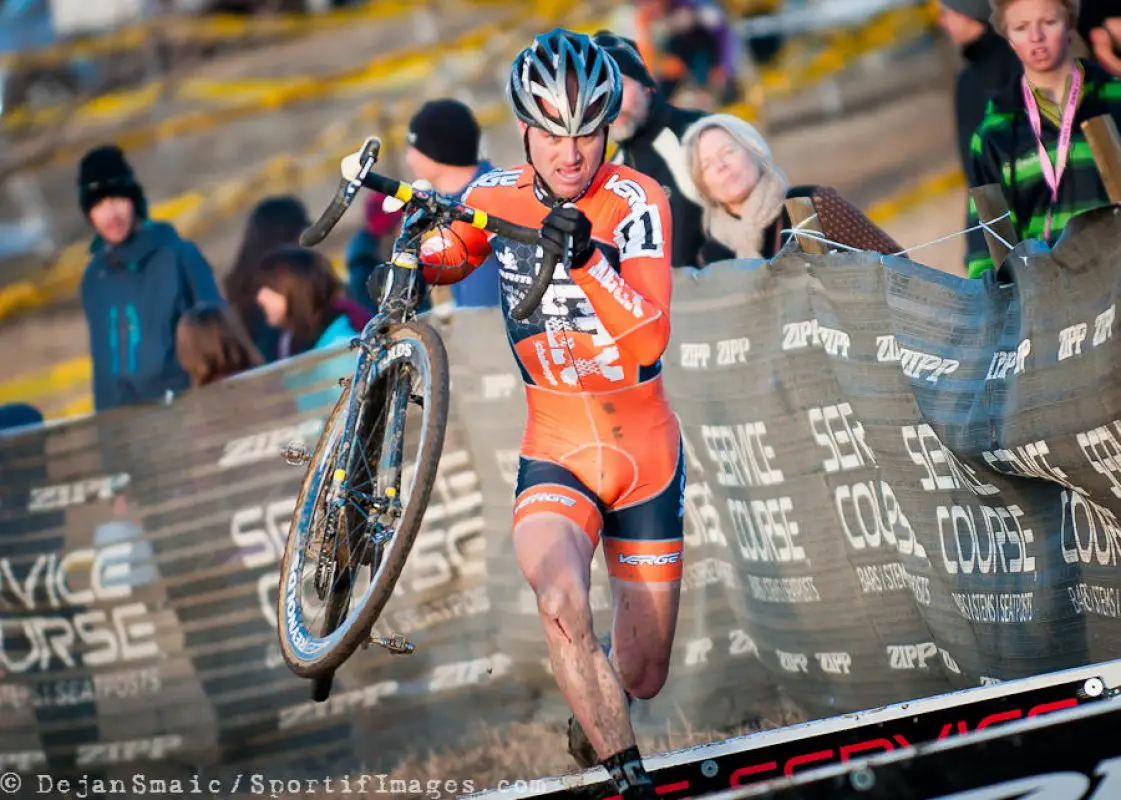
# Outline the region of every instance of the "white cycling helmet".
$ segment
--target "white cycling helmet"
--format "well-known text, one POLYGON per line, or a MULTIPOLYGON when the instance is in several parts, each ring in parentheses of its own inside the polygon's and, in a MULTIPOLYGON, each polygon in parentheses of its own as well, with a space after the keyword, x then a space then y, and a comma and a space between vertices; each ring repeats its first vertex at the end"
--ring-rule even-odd
POLYGON ((518 119, 530 126, 540 128, 556 136, 573 137, 587 135, 614 121, 618 115, 622 104, 622 86, 619 67, 611 55, 586 35, 557 28, 535 38, 532 44, 520 52, 513 62, 506 89, 507 97, 518 119))

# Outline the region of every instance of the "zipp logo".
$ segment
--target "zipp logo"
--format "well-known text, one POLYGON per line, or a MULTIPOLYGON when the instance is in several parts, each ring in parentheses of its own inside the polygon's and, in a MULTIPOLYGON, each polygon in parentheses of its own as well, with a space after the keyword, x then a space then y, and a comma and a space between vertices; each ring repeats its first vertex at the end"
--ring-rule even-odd
POLYGON ((917 644, 887 645, 887 652, 891 669, 902 670, 926 669, 928 660, 936 657, 938 653, 938 647, 932 642, 925 642, 917 644))
POLYGON ((782 343, 782 351, 799 350, 814 347, 820 347, 829 355, 848 359, 851 342, 849 334, 843 331, 823 326, 816 318, 809 320, 783 324, 782 343))
POLYGON ((661 566, 679 563, 682 557, 682 551, 676 551, 676 552, 658 555, 640 554, 619 555, 619 563, 624 565, 633 566, 661 566))
MULTIPOLYGON (((936 384, 940 377, 954 373, 960 366, 960 362, 951 358, 944 358, 900 346, 894 336, 878 336, 877 341, 877 361, 882 363, 897 362, 901 364, 904 374, 911 378, 922 379, 936 384)), ((995 364, 990 366, 990 371, 995 364)))

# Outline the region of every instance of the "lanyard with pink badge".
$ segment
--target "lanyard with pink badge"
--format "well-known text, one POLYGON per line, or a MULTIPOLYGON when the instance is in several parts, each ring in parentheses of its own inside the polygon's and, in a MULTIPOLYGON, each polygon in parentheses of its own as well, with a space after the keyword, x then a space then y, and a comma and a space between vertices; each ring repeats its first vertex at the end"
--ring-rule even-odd
POLYGON ((1051 201, 1052 205, 1047 214, 1043 236, 1044 240, 1049 239, 1051 230, 1053 205, 1057 202, 1059 185, 1067 164, 1071 143, 1074 120, 1077 109, 1081 85, 1081 73, 1076 67, 1072 74, 1069 95, 1061 119, 1060 132, 1056 155, 1056 165, 1052 165, 1048 152, 1042 141, 1040 112, 1026 76, 1022 76, 1022 87, 1024 99, 1032 129, 1037 141, 1040 165, 1045 180, 1051 191, 1051 201))

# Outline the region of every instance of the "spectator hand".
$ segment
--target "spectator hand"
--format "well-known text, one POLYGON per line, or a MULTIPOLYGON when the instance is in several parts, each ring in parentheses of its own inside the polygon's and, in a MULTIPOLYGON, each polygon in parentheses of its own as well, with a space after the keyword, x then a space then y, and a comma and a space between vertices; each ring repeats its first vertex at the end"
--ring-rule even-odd
POLYGON ((591 223, 582 211, 570 202, 562 206, 553 208, 543 222, 538 242, 546 255, 555 256, 558 262, 563 261, 568 238, 571 237, 571 269, 580 269, 587 265, 595 251, 591 236, 591 223))
POLYGON ((1091 48, 1095 58, 1101 66, 1116 77, 1121 77, 1121 18, 1112 18, 1105 20, 1104 26, 1092 30, 1089 35, 1091 48))

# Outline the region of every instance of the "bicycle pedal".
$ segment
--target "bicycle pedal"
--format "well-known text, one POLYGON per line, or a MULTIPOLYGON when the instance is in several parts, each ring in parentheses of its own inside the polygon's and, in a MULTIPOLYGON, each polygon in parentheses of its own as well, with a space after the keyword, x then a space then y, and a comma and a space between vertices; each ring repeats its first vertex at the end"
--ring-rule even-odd
POLYGON ((303 442, 295 441, 289 443, 282 449, 281 454, 285 461, 291 466, 304 466, 310 462, 311 454, 309 450, 303 442))
POLYGON ((415 649, 414 643, 406 639, 403 634, 396 634, 391 637, 371 637, 370 642, 378 645, 384 648, 394 655, 410 655, 414 653, 415 649))

